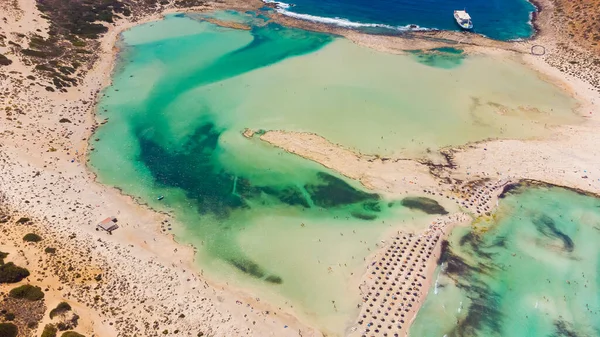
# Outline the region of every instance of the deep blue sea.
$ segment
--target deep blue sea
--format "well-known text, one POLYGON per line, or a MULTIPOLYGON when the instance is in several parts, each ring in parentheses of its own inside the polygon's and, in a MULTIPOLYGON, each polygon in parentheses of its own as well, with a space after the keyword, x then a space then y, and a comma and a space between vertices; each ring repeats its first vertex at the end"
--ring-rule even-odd
POLYGON ((263 0, 267 2, 278 2, 277 11, 283 14, 307 20, 332 24, 374 32, 389 32, 413 29, 409 25, 416 25, 422 29, 460 30, 453 18, 453 11, 465 9, 471 15, 475 32, 497 40, 511 40, 530 37, 534 32, 531 22, 531 13, 536 10, 535 6, 526 0, 326 0, 284 0, 280 2, 272 0, 263 0))

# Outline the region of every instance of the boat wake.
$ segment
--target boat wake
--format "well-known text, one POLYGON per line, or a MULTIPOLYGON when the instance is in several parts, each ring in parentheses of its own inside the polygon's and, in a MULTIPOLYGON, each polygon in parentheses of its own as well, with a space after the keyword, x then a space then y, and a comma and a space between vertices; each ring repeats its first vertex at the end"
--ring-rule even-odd
POLYGON ((294 6, 280 1, 268 0, 262 0, 264 3, 273 4, 275 5, 275 11, 286 16, 302 20, 326 24, 347 28, 378 28, 399 31, 433 31, 438 29, 421 27, 414 24, 403 26, 396 26, 374 23, 364 23, 352 21, 344 18, 337 18, 316 16, 314 15, 297 13, 289 10, 288 9, 294 6))

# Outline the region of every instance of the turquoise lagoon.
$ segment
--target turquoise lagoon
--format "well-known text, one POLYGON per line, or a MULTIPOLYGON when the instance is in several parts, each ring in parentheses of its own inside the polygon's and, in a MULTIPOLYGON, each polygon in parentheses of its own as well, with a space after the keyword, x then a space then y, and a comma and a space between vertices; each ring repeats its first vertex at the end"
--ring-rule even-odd
POLYGON ((472 228, 458 228, 453 231, 437 272, 437 279, 417 317, 410 331, 411 336, 429 337, 448 336, 519 336, 523 337, 600 336, 600 199, 582 195, 559 188, 522 188, 512 191, 501 203, 493 220, 476 223, 472 228))
POLYGON ((360 185, 312 163, 241 135, 244 128, 293 130, 315 132, 331 140, 358 151, 383 154, 419 155, 430 149, 493 137, 534 137, 546 134, 546 125, 579 121, 572 113, 575 102, 514 61, 465 56, 453 51, 436 51, 427 57, 390 55, 363 48, 334 36, 283 27, 249 14, 217 12, 216 17, 251 24, 249 31, 224 28, 202 21, 202 15, 169 15, 165 20, 141 25, 122 34, 121 51, 111 86, 106 89, 98 107, 98 116, 110 120, 97 131, 95 149, 90 155, 91 164, 101 182, 118 187, 154 207, 174 214, 180 226, 173 228, 177 238, 198 248, 198 264, 210 278, 248 289, 252 294, 292 310, 303 319, 334 335, 340 335, 355 316, 359 300, 356 286, 366 257, 374 251, 378 242, 390 231, 423 229, 433 216, 401 207, 397 201, 364 189, 360 185), (155 199, 159 194, 166 197, 160 202, 155 199))

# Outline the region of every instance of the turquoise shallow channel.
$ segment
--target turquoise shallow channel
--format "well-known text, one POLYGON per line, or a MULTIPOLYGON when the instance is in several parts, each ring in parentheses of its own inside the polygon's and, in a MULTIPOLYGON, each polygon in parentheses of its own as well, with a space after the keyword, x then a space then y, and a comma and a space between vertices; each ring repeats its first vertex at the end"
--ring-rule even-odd
POLYGON ((600 230, 600 200, 560 188, 531 188, 521 187, 513 191, 502 201, 493 220, 477 223, 471 228, 458 228, 453 231, 440 261, 436 280, 410 331, 411 336, 431 337, 444 336, 519 336, 523 337, 600 336, 600 230))
POLYGON ((396 230, 420 231, 436 216, 401 206, 400 200, 392 200, 309 161, 275 149, 256 138, 246 139, 241 135, 244 128, 311 131, 358 151, 384 154, 399 153, 416 156, 430 149, 493 137, 529 138, 546 134, 548 125, 579 122, 572 112, 575 101, 516 62, 476 56, 468 57, 458 50, 435 50, 393 56, 364 48, 330 35, 288 28, 268 22, 260 15, 227 11, 208 14, 171 14, 163 20, 141 25, 123 33, 113 83, 104 92, 98 107, 98 116, 109 120, 95 133, 90 162, 100 181, 118 188, 157 209, 172 213, 180 226, 162 228, 166 232, 172 231, 179 241, 196 246, 198 265, 208 277, 245 289, 251 294, 286 308, 330 335, 341 335, 356 316, 360 300, 357 287, 366 259, 380 241, 396 230), (207 16, 247 24, 251 30, 223 28, 202 20, 207 16))

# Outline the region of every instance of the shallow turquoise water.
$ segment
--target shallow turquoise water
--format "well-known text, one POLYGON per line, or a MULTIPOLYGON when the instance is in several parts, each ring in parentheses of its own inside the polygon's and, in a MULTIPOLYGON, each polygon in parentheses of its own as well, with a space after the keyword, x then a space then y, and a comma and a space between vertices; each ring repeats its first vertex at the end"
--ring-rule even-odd
POLYGON ((446 69, 451 69, 460 66, 465 58, 464 51, 460 49, 445 47, 428 50, 414 50, 409 52, 417 62, 430 66, 446 69))
POLYGON ((201 21, 202 15, 169 15, 165 20, 136 27, 123 34, 119 63, 111 84, 99 103, 98 114, 110 120, 95 133, 94 151, 90 155, 91 164, 102 183, 116 186, 156 208, 172 213, 183 226, 172 228, 178 239, 198 248, 198 263, 208 276, 248 290, 253 294, 287 308, 329 333, 339 336, 354 318, 359 300, 356 286, 365 259, 388 232, 400 229, 411 231, 425 227, 433 216, 409 209, 317 165, 241 135, 244 128, 311 131, 351 148, 376 153, 395 153, 399 148, 412 152, 494 136, 530 137, 545 133, 544 123, 574 122, 572 111, 573 101, 514 62, 499 63, 487 58, 466 58, 451 50, 434 51, 435 56, 444 53, 450 58, 460 57, 461 62, 449 67, 447 57, 418 63, 411 57, 382 54, 329 35, 281 27, 249 14, 217 12, 215 17, 251 24, 251 31, 233 30, 201 21), (496 113, 497 101, 503 102, 506 114, 496 113), (536 114, 522 106, 536 107, 536 114))
POLYGON ((558 188, 520 188, 501 201, 495 220, 477 223, 473 228, 459 228, 454 230, 449 240, 449 248, 442 257, 436 283, 430 292, 410 331, 411 336, 433 337, 442 336, 520 336, 524 337, 551 336, 600 336, 600 200, 558 188))
POLYGON ((112 86, 106 90, 99 107, 99 114, 110 119, 94 136, 100 139, 89 157, 102 182, 116 186, 157 208, 173 213, 184 226, 175 232, 179 241, 191 243, 198 248, 198 261, 207 276, 249 289, 255 295, 291 309, 323 330, 339 334, 353 317, 359 299, 354 286, 366 257, 385 232, 400 226, 411 228, 413 219, 428 219, 429 215, 398 206, 313 163, 273 148, 255 139, 246 139, 241 134, 242 129, 231 127, 231 116, 219 115, 233 100, 220 96, 217 111, 211 103, 215 97, 211 92, 219 89, 224 81, 283 60, 315 51, 332 41, 331 36, 275 26, 254 27, 252 32, 225 29, 179 16, 169 16, 165 21, 149 24, 124 33, 120 63, 112 86), (155 199, 159 194, 166 197, 160 202, 155 199))

